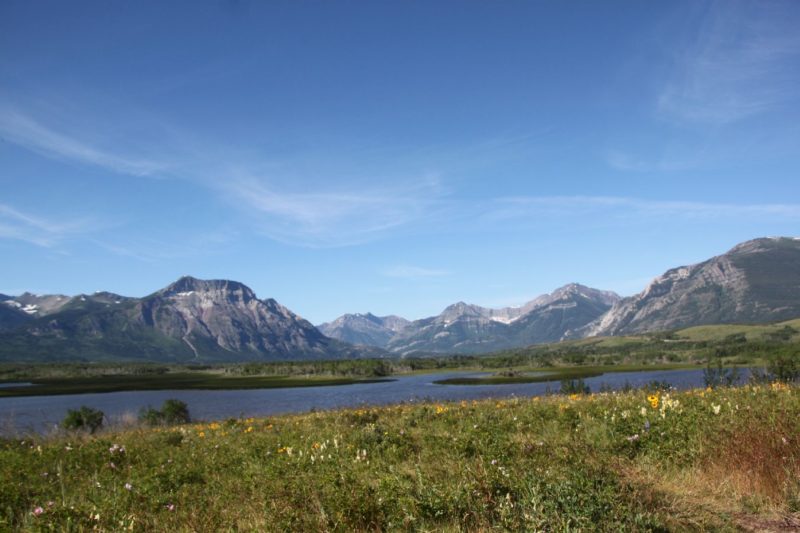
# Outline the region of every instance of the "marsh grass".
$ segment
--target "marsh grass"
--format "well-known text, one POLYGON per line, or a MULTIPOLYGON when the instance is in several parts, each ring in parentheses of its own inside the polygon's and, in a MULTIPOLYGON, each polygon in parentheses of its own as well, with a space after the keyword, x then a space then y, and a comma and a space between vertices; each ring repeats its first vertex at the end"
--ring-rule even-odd
POLYGON ((269 531, 491 531, 640 531, 757 528, 793 520, 798 510, 800 404, 796 389, 782 384, 681 392, 633 392, 517 399, 412 404, 184 425, 172 428, 141 428, 0 442, 0 530, 269 531))

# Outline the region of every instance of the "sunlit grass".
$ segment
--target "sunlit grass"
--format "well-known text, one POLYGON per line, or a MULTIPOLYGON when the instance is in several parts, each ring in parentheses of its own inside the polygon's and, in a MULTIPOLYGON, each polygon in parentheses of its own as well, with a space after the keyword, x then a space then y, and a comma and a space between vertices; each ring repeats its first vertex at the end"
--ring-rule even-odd
POLYGON ((735 528, 742 523, 766 525, 800 510, 800 403, 797 389, 782 384, 727 389, 650 393, 644 391, 516 399, 410 404, 146 429, 4 441, 0 449, 0 529, 199 531, 230 530, 354 531, 375 530, 627 530, 735 528))

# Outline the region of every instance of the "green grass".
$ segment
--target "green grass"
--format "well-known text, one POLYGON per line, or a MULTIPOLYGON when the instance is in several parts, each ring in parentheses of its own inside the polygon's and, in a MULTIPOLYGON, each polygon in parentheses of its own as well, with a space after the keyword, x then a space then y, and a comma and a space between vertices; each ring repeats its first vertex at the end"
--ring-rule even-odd
POLYGON ((32 380, 32 386, 0 388, 0 397, 97 393, 139 390, 229 390, 346 385, 357 383, 371 383, 390 380, 387 379, 361 379, 342 377, 325 377, 321 376, 305 377, 271 376, 232 377, 211 373, 193 373, 187 372, 146 375, 115 375, 80 377, 41 378, 32 380))
POLYGON ((388 531, 657 531, 773 529, 800 511, 800 390, 780 385, 662 394, 653 399, 641 392, 471 402, 411 404, 151 429, 110 430, 93 436, 78 434, 0 441, 0 530, 41 531, 388 531))
POLYGON ((607 372, 635 372, 642 371, 675 370, 698 367, 692 364, 657 364, 655 365, 622 365, 588 366, 550 368, 546 367, 532 368, 516 368, 512 370, 516 375, 505 375, 499 374, 477 377, 456 377, 433 381, 435 384, 448 385, 489 385, 555 382, 567 379, 581 379, 601 376, 607 372))

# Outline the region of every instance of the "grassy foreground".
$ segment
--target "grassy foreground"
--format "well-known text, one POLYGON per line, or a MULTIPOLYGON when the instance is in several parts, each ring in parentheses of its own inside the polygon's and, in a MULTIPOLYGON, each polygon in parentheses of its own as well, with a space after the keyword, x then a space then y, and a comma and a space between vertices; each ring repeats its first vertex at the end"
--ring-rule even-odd
POLYGON ((733 530, 739 528, 762 531, 799 523, 800 492, 800 390, 780 384, 647 395, 637 392, 439 404, 415 404, 159 428, 33 439, 0 441, 0 530, 210 531, 521 530, 733 530))

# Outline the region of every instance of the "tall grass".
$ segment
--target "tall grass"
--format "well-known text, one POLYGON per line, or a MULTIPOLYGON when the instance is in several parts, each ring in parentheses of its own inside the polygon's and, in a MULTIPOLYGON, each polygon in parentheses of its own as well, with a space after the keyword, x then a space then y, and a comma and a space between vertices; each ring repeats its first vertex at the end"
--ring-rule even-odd
POLYGON ((269 531, 489 530, 570 531, 670 530, 751 528, 791 519, 798 510, 800 407, 797 389, 782 384, 681 392, 629 392, 470 402, 410 404, 178 426, 4 441, 0 446, 0 530, 269 531))

